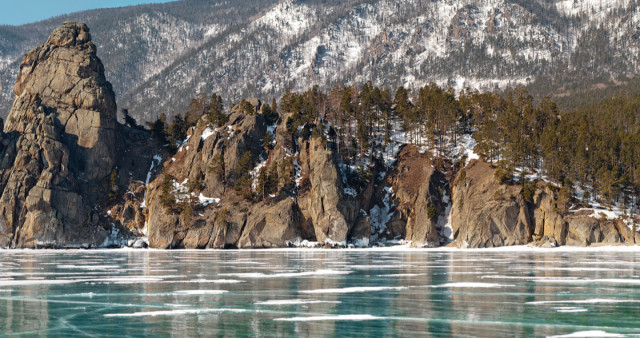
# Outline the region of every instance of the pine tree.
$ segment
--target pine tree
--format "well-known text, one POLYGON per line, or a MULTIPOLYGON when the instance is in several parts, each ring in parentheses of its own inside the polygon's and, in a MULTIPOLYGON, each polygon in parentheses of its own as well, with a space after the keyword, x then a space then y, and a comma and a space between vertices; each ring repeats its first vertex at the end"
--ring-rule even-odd
POLYGON ((224 106, 223 101, 221 97, 214 92, 211 96, 210 101, 208 105, 207 115, 210 123, 216 126, 221 126, 225 124, 228 120, 228 116, 224 112, 224 106))
POLYGON ((255 159, 253 154, 249 151, 245 151, 240 158, 233 173, 234 183, 234 189, 247 199, 251 199, 253 195, 251 187, 253 181, 250 173, 255 166, 255 159))

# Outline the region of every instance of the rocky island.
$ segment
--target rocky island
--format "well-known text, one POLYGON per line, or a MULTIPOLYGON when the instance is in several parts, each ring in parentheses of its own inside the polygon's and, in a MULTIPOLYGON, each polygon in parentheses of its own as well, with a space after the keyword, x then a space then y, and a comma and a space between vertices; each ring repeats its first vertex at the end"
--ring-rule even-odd
POLYGON ((361 147, 363 171, 345 163, 329 119, 314 116, 310 118, 303 112, 270 106, 255 99, 245 100, 226 111, 220 104, 192 118, 185 138, 173 147, 153 128, 144 128, 131 121, 118 122, 115 95, 107 78, 86 24, 68 22, 55 29, 45 44, 25 54, 14 90, 16 98, 0 135, 0 248, 94 248, 133 245, 164 249, 183 248, 272 248, 298 246, 337 247, 383 245, 402 243, 418 248, 451 245, 466 248, 482 248, 528 244, 547 247, 564 245, 581 246, 640 242, 640 235, 632 225, 635 219, 600 215, 572 198, 568 207, 559 207, 559 199, 566 198, 558 185, 542 178, 529 182, 506 180, 495 171, 503 170, 492 161, 444 156, 439 151, 409 142, 397 144, 393 156, 375 161, 373 141, 370 151, 361 147))

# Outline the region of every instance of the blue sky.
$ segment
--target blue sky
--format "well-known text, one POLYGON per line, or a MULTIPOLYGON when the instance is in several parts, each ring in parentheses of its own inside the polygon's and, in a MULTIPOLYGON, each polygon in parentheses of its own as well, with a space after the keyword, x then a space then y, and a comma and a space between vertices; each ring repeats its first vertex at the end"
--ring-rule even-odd
POLYGON ((69 13, 91 9, 113 7, 118 7, 148 3, 153 3, 168 2, 168 0, 0 0, 0 25, 19 25, 43 20, 51 17, 69 13))

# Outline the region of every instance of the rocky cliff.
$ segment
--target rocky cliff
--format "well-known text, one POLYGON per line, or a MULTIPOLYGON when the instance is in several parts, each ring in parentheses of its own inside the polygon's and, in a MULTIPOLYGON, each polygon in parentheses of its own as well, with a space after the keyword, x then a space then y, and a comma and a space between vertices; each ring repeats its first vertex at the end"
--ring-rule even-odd
MULTIPOLYGON (((345 194, 340 172, 332 151, 326 149, 317 138, 294 140, 286 131, 289 118, 285 117, 275 126, 275 146, 270 150, 264 148, 264 140, 267 130, 267 120, 260 114, 249 114, 236 110, 230 115, 228 123, 216 129, 208 125, 206 117, 202 118, 178 153, 165 163, 164 172, 149 185, 147 203, 149 210, 149 242, 152 247, 168 248, 281 247, 304 241, 319 242, 329 245, 346 245, 355 235, 352 231, 359 215, 358 201, 356 197, 345 194), (278 177, 275 190, 260 201, 248 199, 229 182, 239 179, 234 177, 240 161, 246 153, 255 159, 253 174, 249 178, 254 190, 257 183, 257 170, 262 167, 270 169, 274 178, 278 177), (170 184, 170 201, 166 202, 167 190, 162 190, 162 184, 170 184), (173 208, 167 204, 178 203, 183 208, 173 208), (291 171, 288 181, 284 171, 291 171)), ((371 233, 367 228, 361 236, 367 237, 371 233)))
POLYGON ((453 186, 451 222, 458 247, 483 248, 513 245, 531 244, 548 247, 553 247, 561 245, 578 246, 587 246, 595 244, 637 243, 640 238, 639 233, 631 231, 622 220, 610 220, 590 210, 581 211, 577 209, 562 211, 558 205, 559 191, 553 185, 538 182, 532 190, 528 200, 523 186, 518 184, 501 184, 495 176, 496 169, 487 163, 473 160, 458 176, 453 186))
POLYGON ((294 132, 290 127, 296 114, 281 116, 278 123, 270 125, 262 114, 247 113, 235 108, 225 125, 214 128, 205 116, 201 118, 177 153, 164 162, 164 168, 147 187, 148 235, 150 246, 158 248, 266 248, 290 246, 316 246, 333 247, 383 245, 408 242, 413 247, 438 247, 453 239, 458 247, 481 248, 530 244, 549 247, 561 245, 584 246, 602 244, 635 243, 637 235, 620 220, 615 221, 574 210, 563 212, 557 207, 558 189, 541 181, 528 187, 529 196, 521 184, 499 182, 492 164, 473 159, 463 170, 457 170, 447 161, 435 160, 429 152, 410 145, 403 146, 390 170, 372 162, 369 168, 370 177, 362 184, 353 186, 345 176, 346 167, 340 162, 336 146, 317 133, 319 123, 301 126, 294 132), (249 170, 250 189, 244 191, 234 188, 238 167, 248 153, 255 160, 249 170), (260 175, 271 175, 276 182, 268 192, 260 191, 260 175), (265 140, 273 131, 274 139, 265 145, 265 140), (453 236, 446 236, 447 225, 453 236))
POLYGON ((102 64, 97 55, 86 24, 66 23, 53 31, 45 44, 34 49, 25 55, 14 91, 16 98, 1 135, 2 171, 0 178, 0 247, 85 247, 102 245, 109 236, 101 221, 97 205, 104 201, 109 188, 108 177, 115 165, 115 142, 116 104, 111 85, 106 81, 102 64))

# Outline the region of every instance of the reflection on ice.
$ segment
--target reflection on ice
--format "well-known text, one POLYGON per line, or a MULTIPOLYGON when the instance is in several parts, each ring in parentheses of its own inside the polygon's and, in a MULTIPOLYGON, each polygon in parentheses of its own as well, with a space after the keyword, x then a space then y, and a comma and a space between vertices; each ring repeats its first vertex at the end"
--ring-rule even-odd
POLYGON ((356 287, 338 288, 326 289, 304 290, 300 291, 300 293, 315 294, 328 294, 335 293, 333 294, 350 293, 356 293, 369 292, 391 290, 401 290, 408 289, 408 287, 388 287, 382 286, 380 287, 356 287))
POLYGON ((221 313, 226 312, 230 312, 237 313, 244 312, 247 310, 241 309, 179 309, 181 310, 158 311, 141 312, 129 313, 119 313, 105 314, 104 317, 143 317, 166 316, 173 316, 195 314, 221 313))
POLYGON ((588 309, 576 307, 553 307, 553 309, 561 313, 569 313, 584 312, 588 312, 588 309))
POLYGON ((552 336, 549 338, 577 338, 598 337, 625 337, 625 335, 613 333, 609 333, 604 331, 598 330, 590 330, 588 331, 580 331, 569 334, 552 336))
POLYGON ((586 304, 609 303, 640 303, 640 300, 636 299, 582 299, 580 300, 566 300, 544 301, 537 301, 527 302, 527 304, 539 305, 544 304, 586 304))
POLYGON ((256 302, 255 305, 291 305, 314 304, 319 304, 323 303, 328 304, 339 304, 342 302, 338 301, 313 300, 309 299, 291 299, 287 300, 271 300, 256 302))
POLYGON ((335 315, 319 316, 299 317, 283 318, 279 318, 273 319, 276 321, 337 321, 356 321, 379 320, 385 319, 385 318, 373 316, 365 314, 356 314, 354 315, 335 315))
POLYGON ((351 271, 343 270, 320 269, 320 270, 311 271, 295 272, 275 273, 269 274, 252 272, 248 273, 235 273, 221 274, 221 276, 237 277, 242 278, 280 278, 297 277, 316 276, 339 275, 345 275, 351 273, 351 271))
POLYGON ((448 283, 428 286, 434 288, 494 288, 511 287, 516 285, 497 284, 491 283, 469 282, 460 282, 456 283, 448 283))
POLYGON ((640 303, 640 251, 626 248, 618 252, 610 249, 538 251, 526 248, 498 250, 444 250, 322 250, 190 251, 132 250, 0 251, 0 332, 27 335, 63 335, 115 336, 125 332, 132 336, 527 336, 640 334, 636 309, 640 303))

